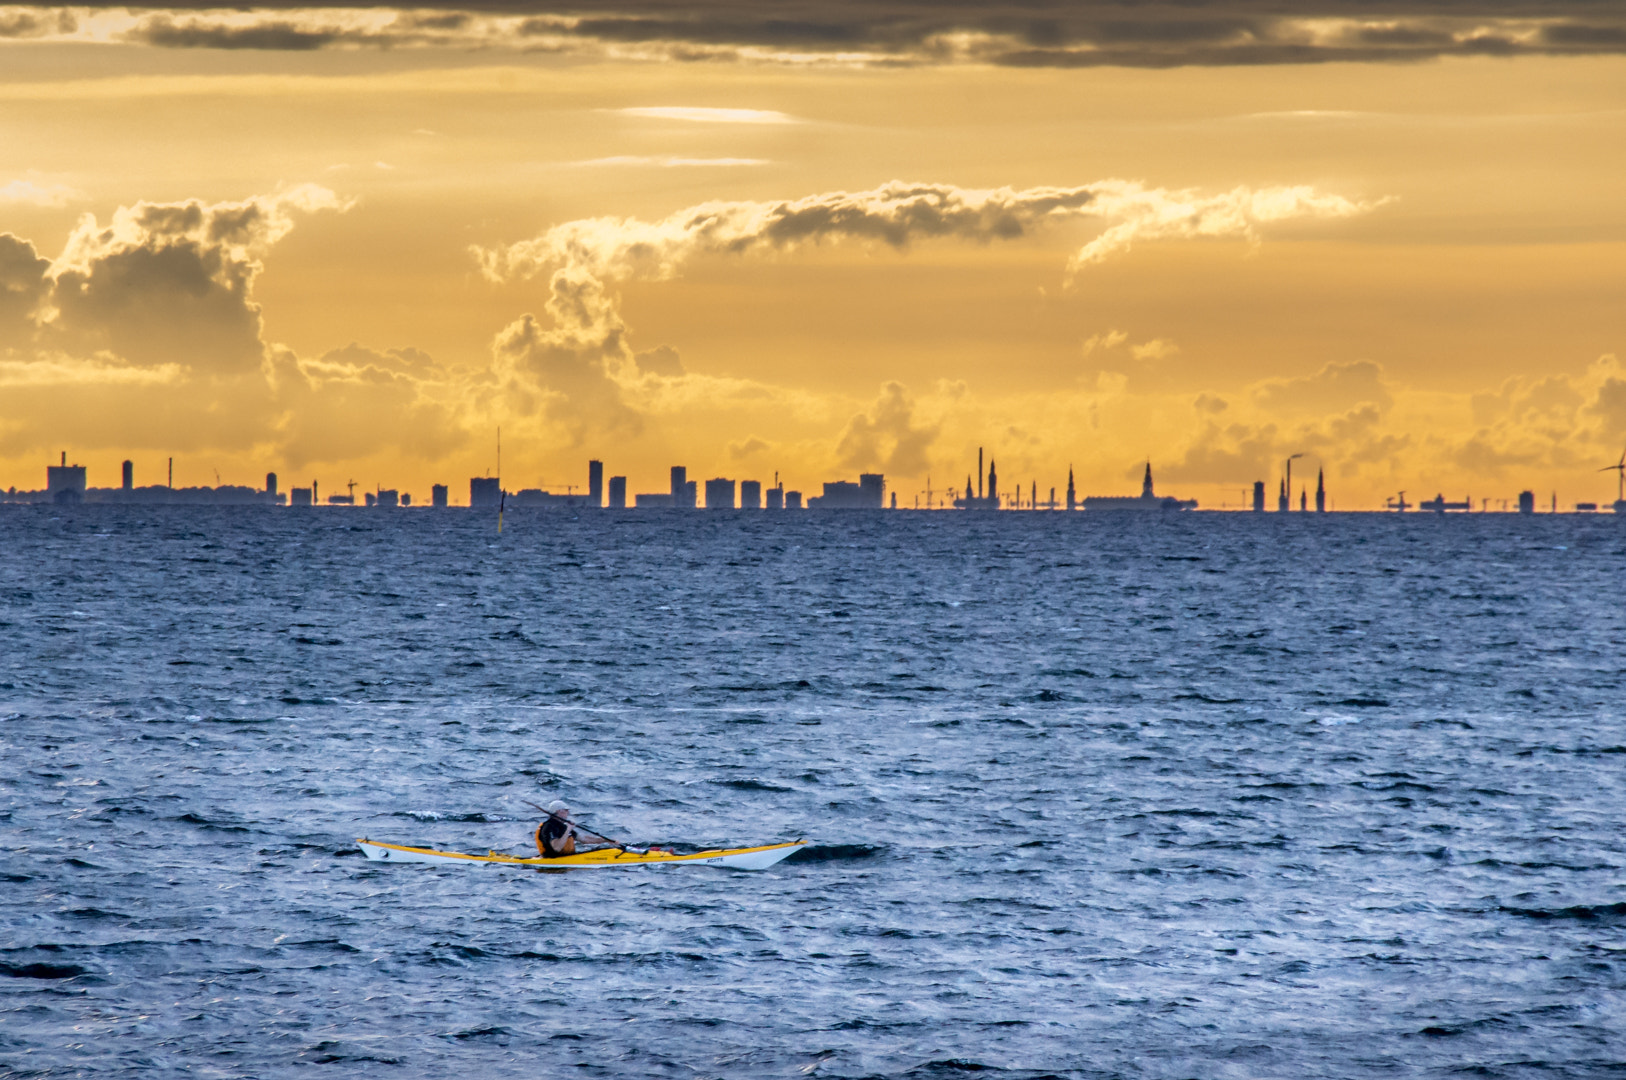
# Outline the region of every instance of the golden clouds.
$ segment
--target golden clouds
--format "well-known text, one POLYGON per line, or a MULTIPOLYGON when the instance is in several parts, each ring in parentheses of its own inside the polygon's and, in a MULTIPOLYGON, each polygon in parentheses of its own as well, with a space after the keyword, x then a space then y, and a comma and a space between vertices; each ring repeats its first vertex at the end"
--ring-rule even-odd
POLYGON ((18 450, 68 438, 80 446, 166 447, 210 451, 269 450, 291 464, 364 456, 382 448, 428 456, 442 455, 462 438, 451 414, 462 409, 466 390, 457 388, 450 409, 432 398, 445 388, 443 374, 428 357, 411 349, 378 352, 353 345, 307 361, 265 342, 254 287, 267 253, 295 227, 296 216, 350 206, 326 188, 306 184, 270 195, 225 202, 138 203, 117 209, 105 225, 90 214, 80 218, 55 261, 38 256, 32 244, 7 234, 0 238, 0 387, 8 395, 1 429, 6 446, 18 450))
MULTIPOLYGON (((487 17, 390 10, 274 12, 292 33, 343 32, 310 48, 277 48, 266 11, 123 11, 124 31, 165 14, 168 34, 64 44, 49 33, 10 43, 0 155, 0 290, 0 461, 22 482, 62 443, 100 469, 145 446, 265 468, 326 470, 413 490, 487 470, 496 425, 519 486, 576 474, 588 455, 656 491, 667 466, 766 479, 776 470, 804 489, 863 467, 886 470, 901 489, 965 472, 983 444, 1011 477, 1111 490, 1147 457, 1207 506, 1227 499, 1289 452, 1323 455, 1343 506, 1411 484, 1458 488, 1481 467, 1524 486, 1604 448, 1621 391, 1584 373, 1590 360, 1622 349, 1626 249, 1613 213, 1626 63, 1605 57, 1373 66, 1015 69, 972 59, 997 36, 1028 49, 1191 53, 1218 41, 1160 11, 1145 26, 975 27, 951 47, 902 30, 888 40, 913 66, 731 63, 661 65, 662 50, 745 29, 605 25, 584 29, 545 12, 524 48, 560 35, 603 52, 464 51, 487 17), (320 177, 356 201, 343 215, 245 196, 320 177), (399 49, 374 48, 384 32, 425 35, 399 49), (236 229, 230 207, 257 207, 236 229)), ((1404 19, 1362 47, 1400 51, 1404 19)), ((1316 30, 1315 49, 1351 48, 1349 32, 1316 30)), ((73 32, 112 27, 99 10, 73 32)))

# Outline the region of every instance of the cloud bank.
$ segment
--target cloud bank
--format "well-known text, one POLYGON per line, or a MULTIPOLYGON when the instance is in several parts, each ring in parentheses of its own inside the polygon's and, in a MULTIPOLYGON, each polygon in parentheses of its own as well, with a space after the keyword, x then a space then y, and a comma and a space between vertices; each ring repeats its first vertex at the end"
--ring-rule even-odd
POLYGON ((1041 0, 1020 0, 994 5, 906 0, 798 0, 768 5, 742 0, 712 0, 676 6, 667 0, 620 0, 612 5, 591 5, 579 0, 510 0, 478 9, 385 3, 262 3, 249 10, 228 10, 208 2, 149 9, 23 6, 0 8, 0 38, 46 41, 104 41, 161 48, 286 51, 437 48, 541 52, 623 60, 865 65, 979 64, 1034 67, 1145 67, 1267 65, 1339 62, 1409 62, 1452 56, 1588 55, 1626 52, 1626 15, 1606 0, 1420 0, 1376 4, 1355 0, 1307 0, 1287 6, 1273 0, 1150 0, 1132 5, 1096 0, 1059 5, 1041 0))
POLYGON ((350 206, 328 189, 306 185, 236 201, 141 202, 116 209, 107 222, 83 215, 54 261, 39 254, 31 242, 0 234, 0 385, 7 392, 0 416, 0 452, 15 452, 66 441, 82 448, 259 451, 296 466, 314 460, 336 460, 386 449, 437 456, 463 437, 453 410, 431 400, 447 377, 428 358, 411 350, 380 352, 352 346, 309 360, 264 340, 260 308, 252 293, 265 256, 306 215, 350 206))
MULTIPOLYGON (((1305 187, 1247 188, 1216 194, 1156 189, 1118 179, 1080 186, 977 190, 942 184, 893 182, 868 191, 822 193, 788 201, 715 201, 686 208, 658 221, 605 217, 564 222, 529 240, 473 251, 486 277, 497 282, 548 275, 547 324, 528 314, 501 332, 494 346, 494 367, 513 398, 567 428, 578 445, 589 431, 637 432, 640 420, 626 402, 626 392, 648 378, 650 368, 631 352, 613 284, 630 279, 662 280, 675 276, 686 262, 705 254, 737 255, 835 241, 875 242, 901 250, 928 239, 980 244, 1014 240, 1068 219, 1091 218, 1107 222, 1108 228, 1074 254, 1067 271, 1071 274, 1145 240, 1231 237, 1257 242, 1260 225, 1298 218, 1344 218, 1364 212, 1373 205, 1305 187)), ((924 467, 930 432, 912 430, 902 388, 892 384, 874 413, 854 419, 840 442, 843 462, 887 462, 910 473, 924 467)))

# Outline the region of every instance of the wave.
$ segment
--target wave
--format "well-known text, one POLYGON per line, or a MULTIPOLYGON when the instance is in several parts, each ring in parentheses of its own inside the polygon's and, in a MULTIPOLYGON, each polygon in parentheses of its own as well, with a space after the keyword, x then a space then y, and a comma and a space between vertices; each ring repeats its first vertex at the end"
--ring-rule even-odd
POLYGON ((800 862, 805 863, 848 861, 856 861, 878 857, 888 850, 886 845, 845 844, 818 845, 814 844, 801 849, 785 859, 784 863, 800 862))

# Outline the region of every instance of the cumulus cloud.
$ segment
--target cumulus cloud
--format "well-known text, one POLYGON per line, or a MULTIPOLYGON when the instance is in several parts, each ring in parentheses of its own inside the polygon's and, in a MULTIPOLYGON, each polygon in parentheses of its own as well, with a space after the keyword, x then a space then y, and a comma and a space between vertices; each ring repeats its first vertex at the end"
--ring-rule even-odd
POLYGON ((436 458, 463 442, 470 386, 416 349, 374 350, 355 343, 309 359, 264 342, 253 288, 265 255, 305 213, 347 205, 326 188, 302 187, 232 202, 141 203, 116 209, 105 224, 88 215, 79 221, 56 260, 45 259, 27 240, 0 234, 0 383, 6 403, 0 414, 0 452, 15 453, 66 440, 81 447, 267 453, 293 466, 369 455, 380 450, 436 458))
POLYGON ((1330 362, 1313 374, 1296 378, 1267 380, 1254 388, 1254 395, 1261 406, 1269 411, 1284 414, 1324 413, 1370 403, 1382 409, 1393 403, 1392 395, 1385 382, 1382 366, 1369 359, 1347 362, 1330 362))
POLYGON ((552 276, 546 310, 552 325, 544 326, 533 314, 526 314, 500 332, 493 344, 493 367, 508 394, 510 406, 527 415, 540 412, 568 434, 572 445, 579 445, 591 433, 634 435, 642 429, 642 417, 624 401, 621 381, 634 373, 636 363, 626 343, 626 329, 604 283, 581 271, 562 270, 552 276))
POLYGON ((293 227, 292 212, 339 208, 342 202, 328 189, 304 186, 276 195, 222 203, 142 203, 118 209, 106 225, 85 214, 52 267, 51 314, 43 326, 55 348, 82 355, 106 351, 136 365, 184 364, 224 374, 257 369, 264 357, 259 308, 251 299, 252 285, 261 268, 260 256, 293 227))
POLYGON ((1481 475, 1500 476, 1512 467, 1526 465, 1584 467, 1595 461, 1600 466, 1617 458, 1621 447, 1626 445, 1626 372, 1613 354, 1604 354, 1578 375, 1509 378, 1496 388, 1474 395, 1471 403, 1476 430, 1451 453, 1455 464, 1481 475))
POLYGON ((458 388, 450 387, 449 400, 435 400, 435 391, 452 380, 427 354, 415 349, 376 350, 353 344, 312 359, 301 359, 287 349, 275 350, 270 367, 276 410, 276 439, 283 457, 291 466, 358 458, 387 450, 422 459, 438 458, 464 443, 467 433, 457 414, 461 402, 458 388))
POLYGON ((18 346, 31 339, 35 331, 34 314, 48 293, 50 261, 39 255, 31 243, 8 233, 0 234, 0 350, 18 346))
POLYGON ((928 450, 938 434, 938 426, 916 422, 914 406, 901 383, 888 382, 882 388, 879 396, 870 409, 851 417, 838 443, 837 453, 842 466, 858 470, 876 470, 898 475, 913 476, 926 472, 929 466, 928 450))

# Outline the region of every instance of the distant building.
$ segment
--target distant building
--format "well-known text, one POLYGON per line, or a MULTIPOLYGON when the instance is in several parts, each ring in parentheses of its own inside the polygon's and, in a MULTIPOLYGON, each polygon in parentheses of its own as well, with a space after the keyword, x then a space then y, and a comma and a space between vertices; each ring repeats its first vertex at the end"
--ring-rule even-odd
POLYGON ((1066 498, 1066 510, 1071 511, 1076 510, 1076 503, 1073 470, 1069 466, 1069 475, 1066 498))
POLYGON ((125 460, 122 464, 121 471, 121 490, 128 492, 133 490, 133 462, 129 460, 125 460))
POLYGON ((364 493, 365 506, 370 508, 377 506, 377 496, 373 493, 364 493))
POLYGON ((1182 500, 1172 497, 1160 497, 1155 494, 1150 463, 1146 463, 1142 491, 1138 497, 1122 496, 1089 496, 1084 501, 1085 510, 1178 510, 1194 509, 1197 505, 1196 500, 1182 500))
POLYGON ((328 505, 333 505, 354 506, 354 498, 350 495, 330 495, 327 499, 328 505))
POLYGON ((502 502, 500 480, 494 477, 470 478, 470 507, 481 508, 498 508, 502 502))
POLYGON ((785 492, 782 486, 777 485, 767 490, 766 495, 766 508, 770 510, 782 510, 785 506, 785 492))
POLYGON ((1597 512, 1599 505, 1595 502, 1578 502, 1575 507, 1576 512, 1581 513, 1588 513, 1597 512))
POLYGON ((740 508, 754 510, 762 508, 762 487, 760 481, 752 480, 740 481, 739 500, 740 508))
POLYGON ((987 475, 987 496, 983 495, 983 479, 982 475, 983 449, 979 447, 977 481, 974 495, 971 480, 968 476, 965 497, 954 500, 953 506, 958 509, 987 510, 999 510, 997 471, 995 463, 990 459, 987 475))
POLYGON ((50 500, 57 503, 79 502, 83 500, 86 489, 86 468, 80 465, 68 465, 63 451, 60 466, 47 466, 47 495, 50 500))
POLYGON ((381 508, 397 508, 400 504, 400 496, 398 490, 392 489, 383 489, 378 491, 376 501, 377 506, 381 508))
POLYGON ((881 509, 884 505, 885 491, 884 476, 880 474, 861 474, 859 482, 855 484, 847 481, 828 482, 823 485, 823 494, 807 501, 810 509, 881 509))
POLYGON ((1288 512, 1289 508, 1289 496, 1285 478, 1281 483, 1278 499, 1278 512, 1288 512))
POLYGON ((1434 499, 1422 501, 1418 505, 1418 510, 1444 513, 1448 511, 1457 511, 1466 512, 1472 509, 1471 497, 1465 497, 1461 502, 1451 502, 1446 500, 1442 494, 1437 494, 1434 499))
POLYGON ((1323 513, 1326 511, 1326 492, 1324 484, 1324 469, 1318 469, 1318 483, 1315 500, 1317 513, 1323 513))
POLYGON ((410 507, 412 504, 412 497, 410 493, 403 493, 400 497, 400 505, 403 507, 410 507))
POLYGON ((677 504, 673 495, 669 493, 653 493, 645 494, 641 493, 635 496, 635 507, 640 509, 671 508, 677 504))
POLYGON ((801 491, 784 491, 784 508, 787 510, 799 510, 803 509, 803 501, 801 491))
POLYGON ((609 507, 613 509, 625 509, 627 504, 627 478, 623 476, 610 477, 608 491, 609 507))
POLYGON ((292 507, 309 507, 314 504, 312 488, 295 488, 290 491, 292 507))
POLYGON ((1265 503, 1265 481, 1254 481, 1253 488, 1252 508, 1254 512, 1262 513, 1266 510, 1265 503))
POLYGON ((589 495, 571 493, 565 494, 551 493, 535 487, 510 493, 506 501, 517 508, 589 508, 594 505, 589 495))
POLYGON ((448 505, 448 489, 447 485, 441 484, 433 484, 431 490, 431 504, 432 508, 446 508, 448 505))
POLYGON ((705 482, 705 508, 710 509, 735 509, 736 485, 733 479, 715 478, 705 482))
POLYGON ((1518 499, 1518 509, 1520 514, 1533 514, 1535 504, 1533 491, 1526 490, 1520 493, 1518 499))
POLYGON ((266 476, 265 490, 271 501, 276 502, 278 494, 278 478, 276 473, 272 472, 268 472, 266 476))
POLYGON ((677 504, 680 509, 696 509, 698 497, 697 481, 689 480, 684 485, 682 494, 677 504))
POLYGON ((682 507, 687 487, 686 467, 682 466, 672 466, 670 470, 670 493, 674 506, 682 507))
POLYGON ((527 488, 508 494, 507 501, 518 508, 603 508, 603 469, 601 461, 589 461, 588 493, 563 493, 551 492, 538 488, 527 488))

